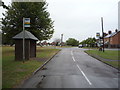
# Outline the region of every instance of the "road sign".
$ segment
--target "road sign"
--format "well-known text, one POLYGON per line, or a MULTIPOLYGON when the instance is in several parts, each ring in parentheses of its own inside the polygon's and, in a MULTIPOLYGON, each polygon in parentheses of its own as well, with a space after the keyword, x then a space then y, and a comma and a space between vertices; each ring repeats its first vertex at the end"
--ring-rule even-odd
POLYGON ((100 37, 100 33, 96 33, 96 37, 100 38, 98 37, 100 37))
POLYGON ((30 18, 24 18, 24 27, 30 27, 30 18))

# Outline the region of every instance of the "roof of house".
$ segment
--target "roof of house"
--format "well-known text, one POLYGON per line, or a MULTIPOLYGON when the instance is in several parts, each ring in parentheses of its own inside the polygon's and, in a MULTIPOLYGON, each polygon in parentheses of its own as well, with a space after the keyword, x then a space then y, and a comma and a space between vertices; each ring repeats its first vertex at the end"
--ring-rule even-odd
MULTIPOLYGON (((25 30, 25 39, 39 40, 33 35, 33 34, 28 31, 25 30)), ((21 32, 12 38, 15 39, 23 39, 23 31, 21 32)))
POLYGON ((119 30, 118 32, 114 32, 110 34, 109 34, 103 38, 109 38, 115 35, 119 32, 120 32, 119 30))

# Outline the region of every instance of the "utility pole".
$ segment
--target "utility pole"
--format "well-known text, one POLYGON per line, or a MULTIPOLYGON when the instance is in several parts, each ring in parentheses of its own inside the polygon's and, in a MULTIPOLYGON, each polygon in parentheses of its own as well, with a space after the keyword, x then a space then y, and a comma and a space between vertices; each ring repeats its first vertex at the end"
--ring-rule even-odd
POLYGON ((102 33, 103 45, 103 53, 104 51, 104 33, 103 22, 103 17, 101 17, 101 21, 102 29, 102 33))
POLYGON ((25 28, 24 24, 25 18, 23 16, 23 62, 24 64, 25 56, 25 28))
POLYGON ((61 48, 62 46, 63 38, 63 34, 61 34, 61 48))

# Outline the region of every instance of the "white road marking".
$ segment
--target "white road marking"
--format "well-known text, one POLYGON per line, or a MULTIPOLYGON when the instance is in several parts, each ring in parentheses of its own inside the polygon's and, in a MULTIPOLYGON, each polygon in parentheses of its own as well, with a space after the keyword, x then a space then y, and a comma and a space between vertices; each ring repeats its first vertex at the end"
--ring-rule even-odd
POLYGON ((71 50, 71 54, 73 57, 73 52, 71 50))
POLYGON ((92 84, 85 74, 81 69, 78 64, 77 66, 78 68, 81 72, 89 84, 92 85, 92 84))
POLYGON ((74 55, 73 57, 73 52, 71 51, 72 58, 75 63, 74 55))
POLYGON ((72 58, 75 63, 75 60, 73 56, 72 57, 72 58))
MULTIPOLYGON (((92 85, 92 84, 85 74, 81 69, 77 63, 77 66, 79 70, 83 75, 89 84, 92 85)), ((76 61, 74 57, 72 50, 71 52, 72 58, 74 62, 76 61)))

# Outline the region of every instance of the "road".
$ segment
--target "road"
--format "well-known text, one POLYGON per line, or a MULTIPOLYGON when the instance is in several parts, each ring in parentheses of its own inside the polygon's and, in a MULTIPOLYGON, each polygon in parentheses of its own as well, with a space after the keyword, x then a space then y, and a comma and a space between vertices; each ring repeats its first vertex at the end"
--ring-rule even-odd
POLYGON ((118 70, 107 65, 97 60, 90 56, 85 53, 84 54, 84 49, 76 48, 64 48, 66 49, 62 49, 48 64, 44 67, 44 70, 39 71, 36 75, 32 77, 23 84, 24 89, 25 87, 28 87, 33 88, 31 87, 38 88, 118 88, 118 70), (42 75, 44 75, 45 76, 41 82, 39 80, 42 75))

